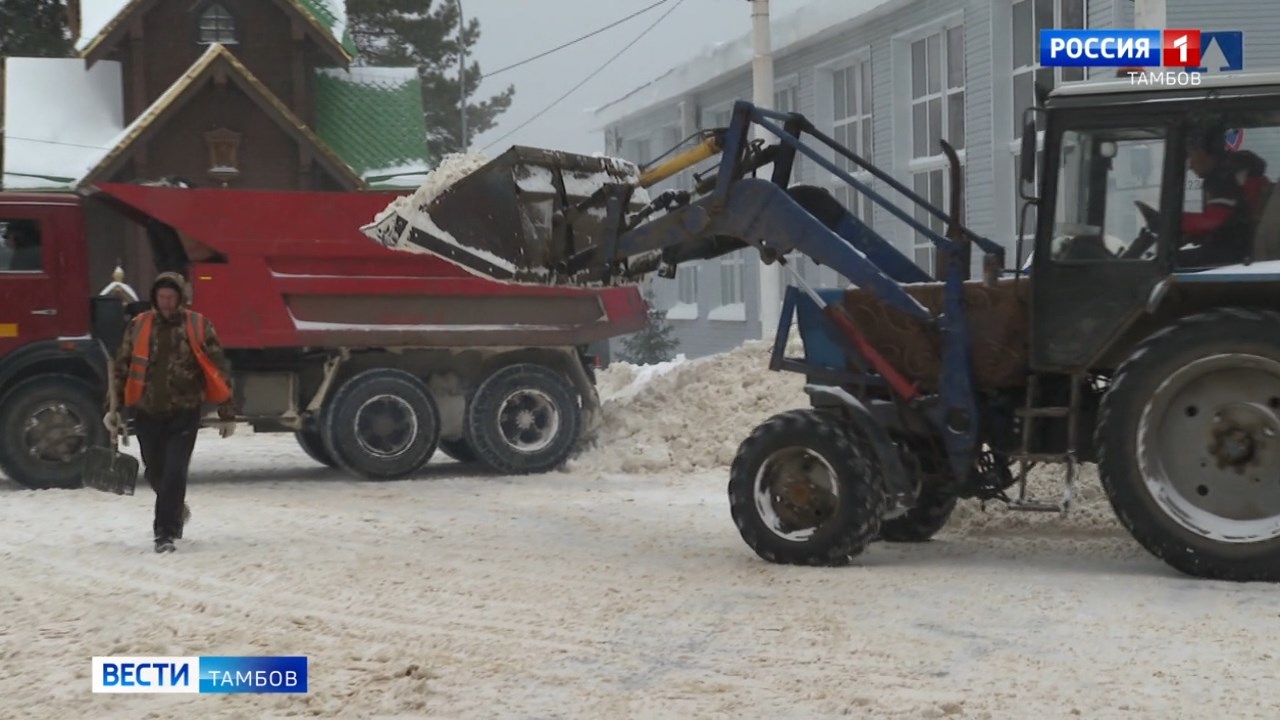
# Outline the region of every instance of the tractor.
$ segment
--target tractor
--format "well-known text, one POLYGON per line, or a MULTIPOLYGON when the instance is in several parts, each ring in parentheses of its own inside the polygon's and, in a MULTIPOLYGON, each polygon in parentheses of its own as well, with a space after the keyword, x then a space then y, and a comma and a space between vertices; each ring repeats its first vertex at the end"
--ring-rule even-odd
POLYGON ((794 113, 780 113, 738 101, 727 127, 699 133, 693 146, 621 180, 602 181, 588 198, 563 191, 580 182, 555 154, 515 147, 500 163, 502 178, 480 169, 426 208, 437 218, 459 217, 453 228, 400 217, 381 230, 509 282, 603 286, 673 276, 678 264, 754 246, 766 264, 801 254, 849 279, 851 289, 814 289, 796 272, 786 293, 769 368, 805 374, 808 406, 772 417, 745 437, 729 471, 729 506, 742 538, 760 557, 779 564, 847 565, 875 541, 922 542, 942 531, 959 499, 1006 502, 1013 510, 1069 512, 1079 464, 1093 462, 1119 522, 1153 555, 1190 576, 1238 581, 1280 581, 1280 196, 1262 172, 1203 171, 1201 154, 1227 164, 1245 134, 1280 151, 1280 75, 1234 74, 1207 76, 1194 88, 1135 86, 1126 78, 1074 84, 1044 94, 1024 113, 1019 173, 1019 239, 1008 246, 978 235, 960 221, 960 171, 951 147, 953 198, 948 213, 794 113), (937 246, 937 277, 922 269, 822 188, 790 183, 798 155, 837 177, 937 246), (549 177, 548 193, 510 198, 511 219, 464 229, 461 202, 530 176, 549 177), (1028 471, 1052 463, 1063 467, 1061 497, 1028 498, 1028 471), (718 163, 693 178, 692 188, 647 197, 647 188, 718 155, 718 163), (909 202, 895 202, 846 170, 855 167, 909 202), (794 327, 803 339, 803 356, 788 357, 785 344, 794 327), (1210 215, 1220 220, 1208 231, 1197 225, 1210 215))

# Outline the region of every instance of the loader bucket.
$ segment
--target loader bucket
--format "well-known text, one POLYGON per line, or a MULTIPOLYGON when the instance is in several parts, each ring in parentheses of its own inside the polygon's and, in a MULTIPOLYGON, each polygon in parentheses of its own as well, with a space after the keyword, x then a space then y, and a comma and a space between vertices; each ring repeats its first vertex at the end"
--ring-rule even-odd
MULTIPOLYGON (((601 246, 606 235, 606 206, 604 195, 596 193, 607 185, 627 185, 634 188, 627 212, 634 212, 648 204, 647 194, 639 186, 639 170, 627 161, 517 146, 443 187, 440 178, 429 178, 416 195, 399 199, 361 231, 372 239, 396 250, 433 253, 480 276, 499 281, 549 285, 574 283, 567 271, 569 259, 582 251, 601 246)), ((443 164, 436 172, 451 172, 443 164)))

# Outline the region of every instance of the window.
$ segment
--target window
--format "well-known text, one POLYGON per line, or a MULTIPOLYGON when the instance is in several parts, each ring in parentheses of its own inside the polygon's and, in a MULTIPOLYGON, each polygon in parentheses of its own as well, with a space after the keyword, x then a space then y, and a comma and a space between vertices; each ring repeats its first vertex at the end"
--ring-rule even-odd
POLYGON ((677 268, 678 302, 681 304, 694 305, 698 304, 699 278, 699 266, 695 264, 683 264, 677 268))
POLYGON ((744 260, 743 251, 739 250, 725 256, 720 261, 720 306, 726 306, 744 303, 744 260))
MULTIPOLYGON (((832 138, 868 161, 873 160, 873 108, 871 62, 867 60, 852 64, 832 72, 830 76, 830 96, 832 111, 832 138)), ((835 178, 831 189, 836 198, 851 212, 867 225, 871 225, 875 205, 871 200, 842 180, 835 178)), ((870 187, 875 178, 846 158, 838 156, 833 159, 838 168, 870 187)))
POLYGON ((41 237, 39 225, 34 220, 0 219, 0 271, 11 272, 42 272, 43 266, 41 237))
MULTIPOLYGON (((911 43, 911 92, 912 184, 915 192, 939 208, 946 210, 948 185, 946 163, 939 141, 946 138, 959 153, 964 150, 965 73, 963 27, 957 25, 911 43)), ((913 246, 915 263, 928 272, 934 273, 936 247, 926 235, 916 231, 913 246)), ((942 221, 917 206, 915 214, 917 220, 940 234, 944 228, 942 221)))
MULTIPOLYGON (((1013 156, 1014 188, 1018 188, 1023 116, 1025 109, 1035 104, 1035 85, 1040 84, 1049 90, 1062 84, 1086 79, 1085 69, 1076 67, 1042 68, 1038 61, 1040 56, 1039 37, 1041 29, 1082 29, 1086 27, 1087 13, 1087 0, 1016 0, 1011 6, 1012 64, 1011 68, 1013 128, 1010 150, 1013 156)), ((1037 211, 1032 207, 1027 213, 1027 233, 1032 235, 1037 211)), ((1021 205, 1014 203, 1014 228, 1016 233, 1020 217, 1021 205)), ((1037 151, 1037 167, 1042 167, 1043 152, 1037 151)), ((1037 148, 1043 148, 1043 138, 1037 135, 1037 148)))
POLYGON ((235 21, 232 15, 221 5, 214 3, 207 8, 199 15, 199 43, 204 44, 232 44, 236 43, 235 21))
POLYGON ((1162 171, 1164 164, 1165 132, 1161 127, 1117 130, 1067 131, 1063 137, 1057 192, 1058 218, 1054 225, 1051 252, 1055 260, 1072 262, 1089 261, 1142 260, 1154 257, 1154 245, 1146 242, 1142 251, 1134 247, 1134 241, 1140 237, 1145 224, 1135 203, 1143 203, 1153 208, 1160 208, 1162 171))
POLYGON ((1034 84, 1039 83, 1049 90, 1066 82, 1085 80, 1085 69, 1081 67, 1042 68, 1038 62, 1040 55, 1039 39, 1040 31, 1046 29, 1082 29, 1086 27, 1087 8, 1085 0, 1017 0, 1012 7, 1012 64, 1014 128, 1014 141, 1021 137, 1022 112, 1035 103, 1034 84))

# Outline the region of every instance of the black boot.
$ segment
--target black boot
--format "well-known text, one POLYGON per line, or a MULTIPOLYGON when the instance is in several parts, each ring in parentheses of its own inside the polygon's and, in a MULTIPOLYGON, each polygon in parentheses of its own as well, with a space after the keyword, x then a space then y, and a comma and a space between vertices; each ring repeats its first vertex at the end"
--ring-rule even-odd
POLYGON ((176 549, 172 539, 165 537, 159 537, 155 539, 155 553, 170 553, 175 551, 176 549))

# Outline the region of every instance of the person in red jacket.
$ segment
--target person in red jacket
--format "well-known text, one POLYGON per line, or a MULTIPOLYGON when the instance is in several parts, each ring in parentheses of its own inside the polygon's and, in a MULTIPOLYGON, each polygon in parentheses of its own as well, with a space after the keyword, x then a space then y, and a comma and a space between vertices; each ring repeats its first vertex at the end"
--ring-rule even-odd
POLYGON ((1203 182, 1203 209, 1199 212, 1183 212, 1181 228, 1183 246, 1194 243, 1195 247, 1181 249, 1177 255, 1178 265, 1185 267, 1225 265, 1242 262, 1250 255, 1254 222, 1264 201, 1262 189, 1267 185, 1265 161, 1251 151, 1228 151, 1221 129, 1210 130, 1193 134, 1187 153, 1188 166, 1203 182))

